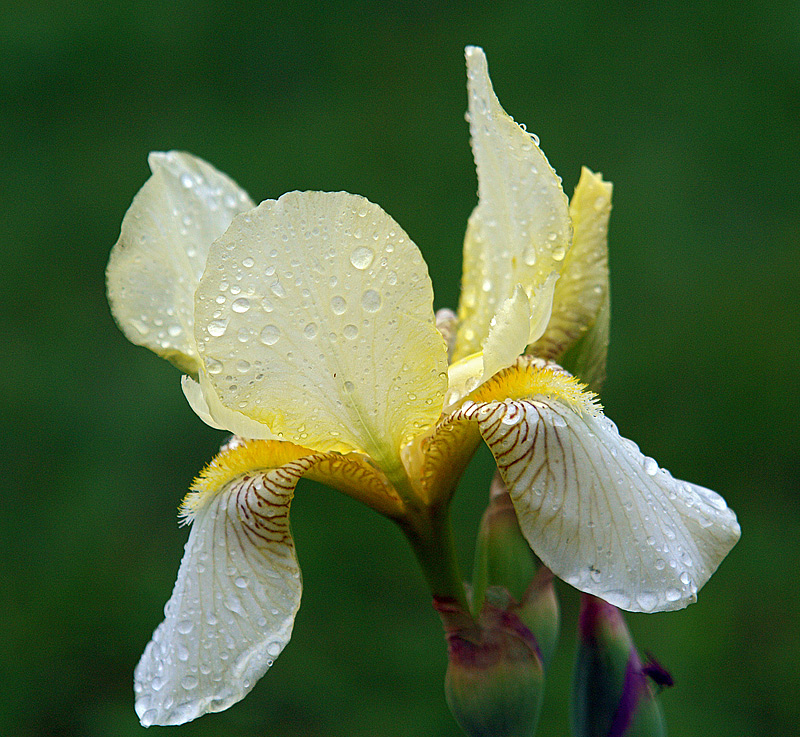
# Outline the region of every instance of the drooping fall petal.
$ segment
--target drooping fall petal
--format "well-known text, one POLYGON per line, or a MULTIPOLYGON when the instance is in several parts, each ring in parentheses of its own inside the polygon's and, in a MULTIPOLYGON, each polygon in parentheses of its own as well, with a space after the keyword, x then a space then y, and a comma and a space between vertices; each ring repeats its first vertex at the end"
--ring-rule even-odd
POLYGON ((360 456, 318 453, 289 443, 273 441, 231 442, 203 472, 184 502, 184 513, 193 523, 172 596, 165 608, 165 619, 156 630, 135 671, 136 710, 143 725, 185 723, 205 713, 224 710, 244 697, 272 664, 290 638, 301 595, 300 572, 290 532, 288 514, 297 481, 305 475, 352 495, 387 515, 398 514, 400 501, 378 472, 360 456))
POLYGON ((629 611, 662 611, 682 608, 696 599, 696 594, 738 539, 740 532, 735 516, 718 494, 703 487, 676 479, 619 434, 614 423, 605 417, 591 394, 564 371, 532 359, 523 358, 482 386, 438 427, 428 444, 438 466, 461 457, 461 446, 474 444, 474 436, 457 426, 466 421, 475 422, 495 458, 517 512, 520 526, 533 551, 556 575, 576 587, 629 611))

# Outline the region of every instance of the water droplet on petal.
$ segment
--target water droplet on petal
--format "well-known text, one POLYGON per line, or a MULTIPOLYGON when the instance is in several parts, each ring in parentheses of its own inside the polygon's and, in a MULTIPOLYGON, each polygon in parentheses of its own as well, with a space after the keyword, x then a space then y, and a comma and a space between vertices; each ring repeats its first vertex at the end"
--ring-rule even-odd
POLYGON ((338 295, 331 298, 331 308, 335 315, 339 315, 343 314, 346 310, 347 306, 345 299, 338 295))
POLYGON ((380 295, 377 291, 370 289, 364 292, 362 296, 362 307, 369 312, 375 312, 380 309, 382 300, 380 295))
POLYGON ((305 337, 309 339, 313 339, 317 336, 318 330, 317 325, 312 322, 306 325, 303 331, 305 337))
POLYGON ((369 267, 373 261, 374 255, 372 249, 362 246, 353 250, 350 256, 350 260, 353 266, 358 269, 363 270, 369 267))
POLYGON ((246 298, 242 297, 237 299, 232 303, 231 308, 233 311, 241 314, 247 312, 250 308, 250 301, 246 298))
POLYGON ((280 335, 280 330, 274 325, 268 325, 260 331, 259 339, 262 343, 268 346, 271 346, 278 342, 280 335))
POLYGON ((210 335, 214 337, 221 337, 226 332, 228 321, 224 319, 214 320, 209 323, 207 327, 207 330, 210 335))
POLYGON ((181 678, 181 685, 184 689, 189 690, 196 688, 198 684, 198 680, 196 676, 189 674, 181 678))

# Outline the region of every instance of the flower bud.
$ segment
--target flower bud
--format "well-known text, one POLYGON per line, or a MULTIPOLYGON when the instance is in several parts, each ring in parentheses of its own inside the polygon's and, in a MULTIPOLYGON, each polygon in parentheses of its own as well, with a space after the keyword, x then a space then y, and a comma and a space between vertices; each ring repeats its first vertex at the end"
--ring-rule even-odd
POLYGON ((664 737, 666 730, 661 710, 648 681, 647 668, 643 667, 621 613, 616 607, 590 595, 583 593, 579 625, 579 642, 573 686, 571 716, 572 730, 575 737, 664 737))
POLYGON ((490 502, 481 520, 477 544, 475 569, 473 577, 473 600, 476 609, 480 610, 485 590, 491 586, 503 586, 516 601, 520 601, 528 589, 536 572, 535 561, 529 545, 522 534, 511 499, 500 476, 496 473, 490 488, 490 502))
POLYGON ((438 601, 436 605, 446 628, 449 661, 445 683, 447 702, 457 722, 469 737, 531 737, 535 730, 541 705, 544 678, 542 662, 534 636, 515 613, 485 603, 478 622, 470 627, 453 626, 459 619, 458 613, 453 612, 454 605, 438 601))
POLYGON ((557 641, 559 626, 559 609, 553 585, 553 574, 542 565, 537 572, 533 554, 520 529, 512 502, 499 474, 495 474, 490 491, 490 502, 482 518, 478 538, 473 586, 473 611, 480 611, 485 600, 495 607, 514 612, 534 636, 545 668, 549 665, 557 641))

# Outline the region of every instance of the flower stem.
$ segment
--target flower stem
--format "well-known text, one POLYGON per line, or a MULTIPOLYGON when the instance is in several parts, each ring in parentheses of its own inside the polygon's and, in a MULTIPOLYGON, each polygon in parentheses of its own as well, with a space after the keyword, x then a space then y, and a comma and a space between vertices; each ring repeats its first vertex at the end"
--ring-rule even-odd
POLYGON ((420 514, 397 521, 412 547, 431 591, 436 600, 452 600, 464 613, 469 611, 466 594, 457 559, 449 514, 447 508, 435 509, 428 508, 420 510, 420 514))

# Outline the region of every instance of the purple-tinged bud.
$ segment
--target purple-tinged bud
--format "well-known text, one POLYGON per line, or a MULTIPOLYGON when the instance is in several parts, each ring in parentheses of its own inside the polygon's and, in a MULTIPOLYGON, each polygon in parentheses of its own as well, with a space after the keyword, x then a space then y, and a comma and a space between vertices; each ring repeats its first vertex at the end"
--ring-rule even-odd
POLYGON ((434 602, 445 626, 449 660, 445 683, 446 699, 453 715, 465 733, 471 737, 531 737, 535 731, 542 700, 544 680, 542 661, 535 637, 513 610, 506 610, 485 602, 477 624, 454 603, 439 600, 434 602))
MULTIPOLYGON (((662 713, 648 679, 652 665, 643 666, 621 613, 615 606, 590 595, 583 593, 579 623, 579 642, 573 686, 571 716, 572 730, 575 737, 664 737, 666 731, 662 713)), ((664 669, 656 664, 659 676, 665 685, 672 680, 664 669)))

